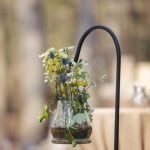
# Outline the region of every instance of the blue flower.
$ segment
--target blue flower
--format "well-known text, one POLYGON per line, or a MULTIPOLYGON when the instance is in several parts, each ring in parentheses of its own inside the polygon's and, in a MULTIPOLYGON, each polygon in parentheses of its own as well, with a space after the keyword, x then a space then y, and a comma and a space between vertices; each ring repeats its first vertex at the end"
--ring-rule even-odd
POLYGON ((60 76, 60 81, 63 83, 67 82, 66 81, 66 76, 63 74, 58 75, 60 76))
POLYGON ((53 52, 50 52, 49 57, 53 59, 55 58, 53 57, 55 57, 53 52))
POLYGON ((61 60, 63 65, 66 65, 68 62, 68 60, 64 58, 61 59, 63 60, 61 60))

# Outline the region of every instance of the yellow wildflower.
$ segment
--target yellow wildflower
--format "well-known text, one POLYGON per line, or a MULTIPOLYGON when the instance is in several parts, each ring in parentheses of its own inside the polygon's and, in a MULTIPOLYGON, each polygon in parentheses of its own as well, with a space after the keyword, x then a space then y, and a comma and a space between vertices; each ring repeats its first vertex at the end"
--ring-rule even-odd
POLYGON ((85 81, 77 80, 77 86, 81 86, 86 87, 88 85, 87 81, 85 81))
POLYGON ((52 72, 53 73, 57 71, 57 70, 56 66, 53 66, 49 67, 49 72, 52 72))

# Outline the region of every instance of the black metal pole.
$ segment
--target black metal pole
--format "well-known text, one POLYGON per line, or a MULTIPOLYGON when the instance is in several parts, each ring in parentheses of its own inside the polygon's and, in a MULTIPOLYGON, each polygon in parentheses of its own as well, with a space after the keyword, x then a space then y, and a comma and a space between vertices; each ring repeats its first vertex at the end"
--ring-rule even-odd
POLYGON ((121 62, 121 52, 118 40, 116 36, 112 30, 107 27, 99 25, 95 26, 94 26, 88 29, 82 36, 78 44, 75 55, 74 60, 76 62, 77 62, 79 57, 82 46, 84 41, 89 34, 90 33, 95 30, 100 29, 106 31, 108 33, 109 33, 113 40, 115 45, 117 58, 116 71, 116 89, 115 106, 115 118, 114 135, 114 150, 118 150, 119 146, 119 119, 120 103, 120 78, 121 62))

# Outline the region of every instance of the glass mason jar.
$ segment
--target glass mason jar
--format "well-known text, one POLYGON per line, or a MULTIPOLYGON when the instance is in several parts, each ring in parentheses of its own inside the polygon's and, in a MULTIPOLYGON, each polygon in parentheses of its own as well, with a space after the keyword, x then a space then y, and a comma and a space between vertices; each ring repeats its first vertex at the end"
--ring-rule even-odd
POLYGON ((134 91, 133 94, 132 102, 133 102, 135 106, 140 107, 149 107, 150 105, 150 100, 145 91, 145 87, 141 86, 133 86, 134 91))
POLYGON ((69 133, 74 139, 77 144, 84 144, 89 143, 91 142, 90 137, 92 130, 91 123, 89 118, 86 112, 81 114, 82 113, 74 115, 71 103, 71 101, 63 101, 59 100, 57 106, 57 111, 52 121, 51 128, 51 132, 53 137, 52 142, 58 144, 71 144, 66 138, 66 137, 69 133))

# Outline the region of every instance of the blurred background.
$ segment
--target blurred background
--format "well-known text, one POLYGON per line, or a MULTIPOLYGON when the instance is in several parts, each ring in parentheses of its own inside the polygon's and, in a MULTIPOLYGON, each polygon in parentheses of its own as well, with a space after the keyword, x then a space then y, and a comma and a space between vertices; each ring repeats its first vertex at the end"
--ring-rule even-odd
MULTIPOLYGON (((143 99, 149 99, 150 94, 150 32, 149 28, 150 24, 150 1, 148 0, 92 0, 36 0, 0 0, 0 150, 40 150, 57 149, 49 146, 42 148, 42 146, 49 136, 49 122, 42 125, 37 122, 37 117, 41 109, 42 103, 48 99, 52 95, 50 88, 44 83, 43 70, 41 61, 37 56, 50 47, 60 48, 65 46, 76 45, 84 31, 90 27, 97 24, 105 25, 111 28, 116 34, 120 42, 122 53, 122 66, 121 89, 121 108, 145 107, 141 100, 141 104, 137 106, 134 97, 136 93, 136 88, 141 88, 140 91, 144 93, 143 99)), ((107 78, 104 86, 99 86, 95 89, 91 89, 91 97, 89 101, 92 107, 107 108, 113 108, 115 88, 115 67, 116 61, 115 50, 111 37, 102 31, 98 31, 91 34, 86 41, 82 51, 81 57, 87 60, 92 71, 98 78, 106 74, 107 78)), ((150 107, 147 102, 146 107, 150 107)), ((50 143, 50 139, 47 141, 50 143)))

